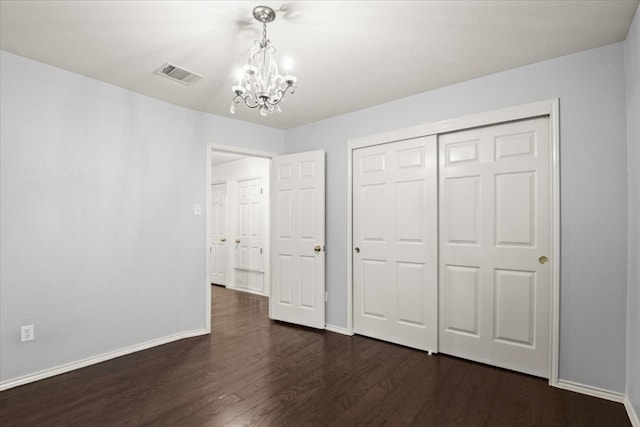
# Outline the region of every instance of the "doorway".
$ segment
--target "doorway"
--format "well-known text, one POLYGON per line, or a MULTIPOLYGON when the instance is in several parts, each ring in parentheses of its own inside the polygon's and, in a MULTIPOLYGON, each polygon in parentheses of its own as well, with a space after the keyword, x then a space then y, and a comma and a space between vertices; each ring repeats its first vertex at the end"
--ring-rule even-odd
POLYGON ((268 296, 270 292, 270 201, 269 184, 271 159, 277 155, 273 153, 207 143, 206 168, 206 284, 205 290, 207 332, 211 332, 211 284, 222 285, 231 289, 268 296))
POLYGON ((211 174, 209 227, 210 243, 209 247, 211 283, 225 286, 231 289, 268 296, 270 282, 265 273, 265 266, 269 258, 268 232, 269 228, 269 200, 270 159, 252 156, 233 155, 213 151, 209 174, 211 174))
MULTIPOLYGON (((421 313, 423 319, 430 314, 428 327, 438 328, 436 350, 549 378, 550 385, 557 385, 559 292, 559 231, 558 100, 554 99, 349 141, 347 264, 348 276, 347 328, 349 332, 379 337, 380 328, 372 334, 361 320, 372 315, 363 302, 368 299, 397 311, 402 294, 397 273, 393 279, 393 285, 382 291, 374 286, 377 280, 369 280, 358 271, 364 267, 360 251, 364 235, 358 234, 357 204, 362 204, 362 188, 356 188, 360 164, 356 164, 361 149, 390 143, 399 144, 422 137, 438 138, 439 187, 437 202, 439 211, 438 234, 438 298, 431 298, 421 313), (500 262, 483 269, 483 281, 490 284, 490 288, 481 290, 475 278, 480 262, 462 263, 469 246, 478 246, 478 242, 466 239, 474 228, 478 234, 484 229, 489 230, 482 240, 493 242, 508 254, 525 253, 534 260, 525 266, 500 262), (504 138, 488 135, 482 148, 478 145, 475 133, 479 129, 526 121, 537 123, 538 129, 546 131, 547 152, 541 151, 529 134, 531 130, 509 129, 503 133, 504 138), (487 156, 482 162, 491 161, 490 168, 498 168, 496 159, 502 160, 500 167, 507 164, 507 159, 518 164, 513 170, 493 171, 481 195, 475 184, 481 171, 472 170, 480 155, 487 156), (537 354, 529 359, 540 363, 531 369, 508 362, 535 348, 537 354), (445 163, 465 165, 458 176, 443 176, 445 163), (477 204, 486 204, 484 213, 471 216, 474 188, 477 188, 477 204), (529 159, 544 156, 542 169, 527 163, 529 159), (486 340, 477 347, 480 322, 486 340), (461 337, 475 349, 471 352, 456 340, 461 337), (443 211, 447 206, 456 208, 456 213, 443 211), (541 199, 533 197, 540 192, 548 194, 541 199), (538 220, 544 223, 545 231, 540 232, 538 220), (472 311, 482 303, 482 310, 472 311), (491 189, 497 197, 489 197, 491 189), (517 304, 507 304, 512 300, 517 300, 517 304), (498 228, 492 225, 499 220, 498 228), (504 348, 494 351, 501 344, 504 348), (537 177, 546 174, 540 181, 537 177)), ((377 254, 368 260, 379 266, 386 262, 384 256, 377 254)), ((420 348, 420 346, 403 342, 396 333, 389 341, 420 348)), ((393 250, 389 259, 394 262, 396 271, 399 264, 393 257, 400 252, 393 250)), ((420 301, 425 288, 413 296, 420 301)), ((396 196, 394 205, 402 212, 396 196)), ((397 327, 404 319, 394 319, 397 327)), ((393 228, 394 218, 386 221, 393 228)), ((428 338, 419 338, 423 344, 428 338)))
POLYGON ((207 144, 206 185, 206 285, 205 289, 206 315, 206 331, 211 333, 211 284, 222 276, 229 283, 229 276, 234 275, 235 284, 242 284, 245 292, 258 293, 269 297, 269 318, 321 329, 325 327, 325 154, 322 150, 282 155, 219 145, 207 144), (256 158, 266 161, 267 168, 266 175, 252 174, 245 176, 236 175, 235 184, 226 181, 227 205, 238 207, 236 214, 227 214, 227 221, 212 222, 212 214, 219 208, 213 205, 215 190, 220 194, 219 180, 220 176, 212 173, 212 161, 217 152, 228 156, 256 158), (233 251, 228 249, 227 270, 221 275, 214 266, 213 247, 220 243, 233 245, 233 251), (224 236, 214 229, 224 223, 227 227, 224 236), (238 190, 236 200, 230 200, 234 185, 238 190), (227 237, 233 228, 237 230, 237 237, 227 237), (271 188, 273 188, 273 207, 271 201, 271 188), (261 207, 262 215, 254 214, 261 207), (256 292, 257 288, 269 292, 256 292))

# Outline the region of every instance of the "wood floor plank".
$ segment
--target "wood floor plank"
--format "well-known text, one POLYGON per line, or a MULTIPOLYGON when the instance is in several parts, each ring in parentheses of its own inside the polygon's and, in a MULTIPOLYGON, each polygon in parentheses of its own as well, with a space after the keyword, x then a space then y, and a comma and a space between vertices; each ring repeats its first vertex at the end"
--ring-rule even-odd
POLYGON ((443 355, 429 356, 424 352, 360 336, 350 337, 325 331, 320 331, 268 320, 268 298, 212 287, 212 335, 182 340, 18 387, 0 393, 0 425, 5 426, 284 426, 522 426, 631 426, 624 407, 620 404, 549 387, 545 380, 443 355))

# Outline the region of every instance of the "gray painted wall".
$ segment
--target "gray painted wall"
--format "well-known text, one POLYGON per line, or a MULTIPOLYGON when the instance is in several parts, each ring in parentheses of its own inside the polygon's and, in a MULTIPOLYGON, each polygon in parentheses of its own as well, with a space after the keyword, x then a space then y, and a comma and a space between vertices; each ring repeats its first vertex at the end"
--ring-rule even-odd
POLYGON ((629 400, 633 404, 636 414, 640 417, 640 8, 638 8, 625 42, 625 56, 627 91, 627 126, 629 186, 629 257, 628 280, 627 323, 627 359, 626 390, 629 400))
POLYGON ((205 216, 193 216, 193 204, 205 205, 206 141, 282 153, 285 132, 181 108, 5 52, 0 52, 1 129, 0 272, 0 369, 2 382, 29 374, 186 331, 205 329, 205 216), (20 325, 35 324, 35 341, 20 343, 20 325))
POLYGON ((328 292, 327 323, 342 327, 346 325, 347 140, 353 138, 556 97, 560 97, 561 115, 561 313, 560 378, 619 392, 625 391, 626 302, 627 292, 627 168, 624 45, 620 43, 507 71, 288 130, 285 145, 286 153, 323 148, 327 153, 327 288, 328 292))

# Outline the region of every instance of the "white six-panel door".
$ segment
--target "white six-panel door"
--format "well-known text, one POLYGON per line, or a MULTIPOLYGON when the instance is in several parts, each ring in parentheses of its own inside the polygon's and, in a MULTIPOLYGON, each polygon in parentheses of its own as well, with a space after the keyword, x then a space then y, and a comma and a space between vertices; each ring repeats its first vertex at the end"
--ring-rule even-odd
POLYGON ((210 255, 210 279, 213 284, 226 285, 227 256, 227 194, 226 183, 220 183, 218 184, 213 184, 211 188, 211 208, 210 241, 211 245, 209 249, 210 255))
POLYGON ((238 206, 237 235, 235 241, 235 261, 234 265, 235 275, 235 286, 260 293, 265 293, 264 285, 263 224, 263 183, 261 178, 238 181, 238 206))
POLYGON ((324 250, 325 238, 325 155, 323 150, 282 156, 273 158, 272 169, 272 291, 270 301, 270 318, 318 328, 325 328, 325 254, 324 250))
POLYGON ((354 332, 361 334, 428 351, 437 350, 437 173, 437 137, 430 136, 361 148, 353 151, 353 280, 354 332))
POLYGON ((441 352, 543 377, 549 377, 550 262, 540 257, 549 257, 551 239, 549 118, 539 118, 441 135, 439 139, 440 183, 439 201, 440 211, 440 325, 439 348, 441 352))

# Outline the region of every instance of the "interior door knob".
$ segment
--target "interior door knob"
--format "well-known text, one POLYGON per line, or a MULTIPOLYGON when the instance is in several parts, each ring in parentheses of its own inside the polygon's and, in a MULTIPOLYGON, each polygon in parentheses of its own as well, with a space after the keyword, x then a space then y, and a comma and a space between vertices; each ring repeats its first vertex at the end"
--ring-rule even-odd
POLYGON ((226 242, 226 238, 221 238, 220 241, 222 242, 226 242))
POLYGON ((360 248, 359 247, 355 247, 355 251, 356 253, 360 253, 360 248))
POLYGON ((235 242, 237 244, 241 243, 240 242, 240 239, 236 239, 235 242))
POLYGON ((538 258, 538 262, 541 264, 546 264, 548 262, 548 258, 545 256, 541 256, 538 258))
POLYGON ((316 252, 320 252, 322 250, 321 246, 318 245, 314 247, 314 251, 316 252))

